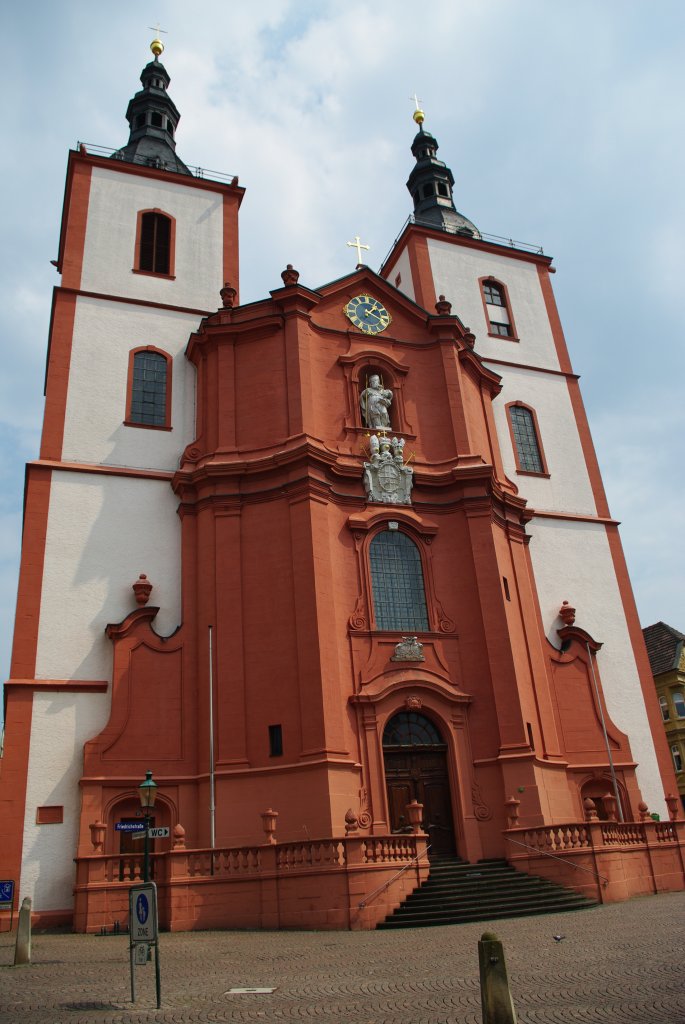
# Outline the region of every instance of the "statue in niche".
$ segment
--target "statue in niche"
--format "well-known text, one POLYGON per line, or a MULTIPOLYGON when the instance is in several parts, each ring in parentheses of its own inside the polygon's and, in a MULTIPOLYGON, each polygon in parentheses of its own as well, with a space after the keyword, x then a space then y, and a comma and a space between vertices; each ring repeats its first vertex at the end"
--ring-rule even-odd
POLYGON ((360 399, 361 410, 364 423, 369 429, 390 429, 389 409, 393 399, 393 390, 383 388, 382 381, 379 375, 375 374, 368 379, 368 385, 361 394, 360 399))

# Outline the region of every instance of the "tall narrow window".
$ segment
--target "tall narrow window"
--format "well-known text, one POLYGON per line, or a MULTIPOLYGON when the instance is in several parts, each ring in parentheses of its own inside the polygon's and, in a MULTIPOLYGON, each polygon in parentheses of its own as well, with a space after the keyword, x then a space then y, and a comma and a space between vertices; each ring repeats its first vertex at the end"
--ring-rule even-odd
POLYGON ((516 339, 515 325, 508 298, 506 286, 490 278, 482 278, 480 282, 489 334, 516 339))
POLYGON ((683 771, 683 762, 681 752, 678 744, 674 744, 671 748, 675 771, 678 773, 683 771))
POLYGON ((544 475, 548 474, 534 410, 520 403, 511 403, 507 407, 509 421, 517 468, 518 472, 544 475))
POLYGON ((141 211, 138 215, 135 269, 139 271, 167 276, 173 276, 174 236, 175 220, 161 211, 153 211, 141 211))
POLYGON ((133 350, 130 355, 129 372, 129 391, 126 424, 164 428, 170 428, 170 412, 171 364, 170 357, 164 353, 152 348, 133 350))
POLYGON ((418 549, 411 539, 399 530, 379 532, 371 542, 369 552, 375 621, 378 630, 425 631, 429 629, 421 559, 418 549))
POLYGON ((670 717, 670 712, 667 699, 665 696, 660 696, 659 700, 662 716, 664 722, 669 721, 670 717))

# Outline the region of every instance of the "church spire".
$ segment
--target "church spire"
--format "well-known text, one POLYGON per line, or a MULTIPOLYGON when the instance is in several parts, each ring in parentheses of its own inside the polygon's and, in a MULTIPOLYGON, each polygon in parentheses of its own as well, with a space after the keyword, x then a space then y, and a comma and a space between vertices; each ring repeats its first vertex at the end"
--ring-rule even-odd
POLYGON ((445 163, 437 158, 438 143, 432 134, 425 131, 423 126, 425 115, 419 104, 419 99, 415 96, 416 109, 412 117, 419 126, 419 131, 412 143, 412 149, 416 162, 407 182, 407 187, 413 197, 415 222, 456 233, 480 237, 480 233, 473 223, 456 210, 453 199, 454 176, 445 163))
POLYGON ((126 113, 130 128, 129 143, 114 154, 114 158, 186 174, 192 173, 176 154, 175 134, 181 116, 167 91, 171 79, 159 58, 164 49, 158 31, 150 47, 155 58, 143 69, 140 77, 143 88, 130 100, 126 113))

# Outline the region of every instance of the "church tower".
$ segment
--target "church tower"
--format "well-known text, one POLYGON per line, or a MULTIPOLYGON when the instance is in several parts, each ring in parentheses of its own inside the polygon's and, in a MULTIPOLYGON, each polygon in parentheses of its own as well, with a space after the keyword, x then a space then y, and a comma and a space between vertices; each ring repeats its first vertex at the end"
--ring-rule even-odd
POLYGON ((77 930, 96 931, 126 917, 128 887, 142 875, 138 784, 151 771, 157 790, 152 861, 163 927, 372 928, 428 875, 430 857, 501 858, 605 900, 682 885, 680 823, 651 821, 676 792, 616 527, 608 510, 578 388, 554 303, 549 256, 485 235, 454 206, 454 179, 418 110, 409 188, 415 211, 379 274, 364 266, 313 291, 289 264, 268 297, 240 306, 238 288, 238 181, 194 170, 175 154, 178 118, 158 40, 128 110, 129 142, 114 152, 70 152, 49 347, 45 417, 40 457, 28 466, 24 538, 0 790, 0 875, 18 880, 41 924, 72 922, 77 930), (578 857, 589 870, 579 882, 578 857))
POLYGON ((157 39, 151 46, 155 58, 142 71, 143 89, 132 98, 127 111, 130 133, 127 145, 115 152, 81 148, 69 153, 57 268, 62 282, 54 290, 47 365, 46 399, 40 457, 27 468, 23 548, 10 679, 6 684, 6 744, 2 767, 0 833, 4 877, 21 879, 21 889, 48 922, 72 913, 73 863, 79 828, 83 744, 104 726, 110 714, 111 649, 103 627, 122 618, 128 609, 132 583, 144 566, 162 602, 157 628, 171 634, 181 619, 179 548, 180 526, 170 482, 180 453, 194 435, 194 369, 183 356, 188 337, 205 314, 216 308, 224 281, 238 288, 238 211, 243 193, 235 178, 219 179, 188 168, 177 155, 175 136, 180 116, 167 91, 170 77, 159 59, 163 46, 157 39))

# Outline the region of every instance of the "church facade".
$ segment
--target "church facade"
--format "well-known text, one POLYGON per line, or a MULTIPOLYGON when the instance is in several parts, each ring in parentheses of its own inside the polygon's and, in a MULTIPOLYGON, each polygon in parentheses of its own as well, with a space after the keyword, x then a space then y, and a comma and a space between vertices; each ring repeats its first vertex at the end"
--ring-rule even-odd
POLYGON ((116 153, 70 152, 49 345, 45 415, 40 457, 27 468, 25 524, 0 789, 0 875, 16 880, 17 899, 30 895, 37 920, 94 931, 124 918, 127 888, 141 873, 138 784, 150 770, 157 786, 154 824, 170 834, 153 841, 152 865, 166 927, 371 927, 426 876, 431 857, 500 858, 610 900, 682 885, 682 841, 673 773, 615 521, 609 511, 578 387, 554 301, 549 256, 486 238, 453 204, 453 179, 419 113, 409 183, 415 210, 379 274, 366 267, 314 289, 289 265, 267 298, 244 306, 239 303, 238 217, 243 190, 237 181, 200 178, 175 155, 176 111, 157 51, 128 110, 130 142, 116 153), (590 880, 579 886, 574 864, 585 866, 590 880))

